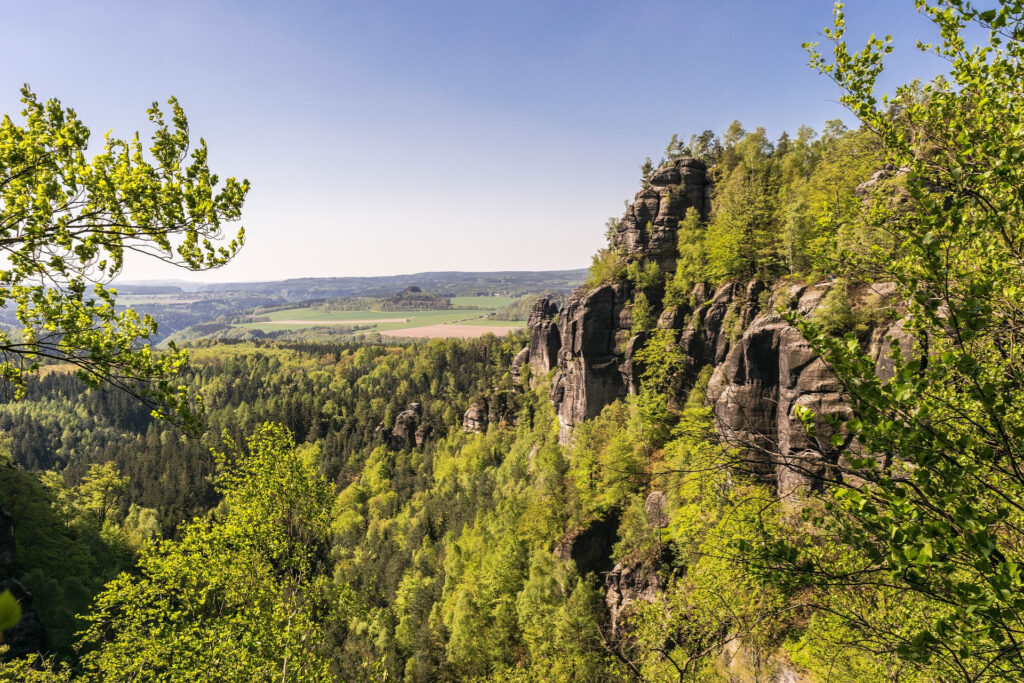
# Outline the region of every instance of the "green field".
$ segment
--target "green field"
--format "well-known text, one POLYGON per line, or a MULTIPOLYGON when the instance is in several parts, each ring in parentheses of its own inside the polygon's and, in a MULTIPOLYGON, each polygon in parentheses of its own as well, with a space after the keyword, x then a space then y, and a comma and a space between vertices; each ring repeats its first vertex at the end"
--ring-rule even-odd
POLYGON ((451 306, 456 309, 469 307, 478 308, 486 308, 492 310, 498 309, 506 306, 512 303, 515 299, 511 297, 497 296, 457 296, 450 298, 451 306))
POLYGON ((327 323, 369 319, 403 319, 415 314, 421 315, 425 314, 448 313, 453 311, 423 311, 397 312, 391 311, 387 312, 375 311, 325 311, 321 309, 307 308, 293 308, 272 312, 258 317, 268 317, 273 321, 298 320, 323 321, 327 323))
MULTIPOLYGON (((237 324, 233 326, 242 329, 254 329, 266 332, 286 330, 292 331, 325 325, 358 325, 363 328, 359 332, 378 332, 416 328, 449 323, 516 328, 525 326, 522 322, 486 320, 485 316, 494 310, 471 310, 463 309, 396 311, 327 311, 311 308, 292 308, 272 312, 258 317, 271 319, 267 321, 237 324)), ((461 306, 489 304, 505 305, 510 299, 506 297, 457 297, 461 306)))

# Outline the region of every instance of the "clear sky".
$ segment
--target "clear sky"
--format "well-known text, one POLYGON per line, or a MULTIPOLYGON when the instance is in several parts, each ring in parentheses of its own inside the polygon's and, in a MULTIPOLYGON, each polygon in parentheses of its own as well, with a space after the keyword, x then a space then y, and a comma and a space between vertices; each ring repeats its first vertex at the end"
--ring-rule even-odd
MULTIPOLYGON (((773 136, 844 115, 835 86, 808 69, 801 42, 819 39, 832 14, 829 0, 507 1, 356 0, 327 2, 196 1, 130 2, 0 0, 0 112, 18 112, 18 87, 27 81, 40 96, 61 98, 100 136, 109 129, 122 136, 148 129, 145 111, 150 102, 175 94, 185 107, 193 133, 208 139, 214 171, 253 182, 243 220, 249 241, 234 263, 199 276, 144 261, 130 262, 123 276, 134 279, 177 277, 218 281, 407 273, 432 270, 558 269, 584 267, 602 241, 603 225, 639 187, 639 166, 647 155, 657 159, 672 133, 690 134, 708 128, 720 131, 737 118, 749 129, 761 125, 773 136)), ((848 0, 851 38, 862 40, 871 32, 894 34, 898 44, 885 80, 890 85, 938 72, 940 64, 915 52, 913 38, 931 38, 930 24, 914 11, 913 0, 848 0)))

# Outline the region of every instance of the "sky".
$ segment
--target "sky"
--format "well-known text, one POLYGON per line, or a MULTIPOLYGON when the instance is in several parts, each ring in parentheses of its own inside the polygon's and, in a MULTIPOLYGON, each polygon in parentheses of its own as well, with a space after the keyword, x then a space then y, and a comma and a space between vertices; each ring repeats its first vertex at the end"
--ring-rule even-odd
MULTIPOLYGON (((585 267, 603 241, 604 224, 639 188, 639 166, 648 155, 657 160, 672 135, 724 129, 736 118, 749 129, 764 125, 771 136, 835 118, 853 121, 840 105, 837 86, 808 68, 803 42, 819 40, 832 15, 829 0, 579 0, 262 2, 258 0, 131 2, 1 0, 0 113, 17 114, 22 83, 75 109, 97 139, 109 130, 122 137, 149 132, 146 107, 175 94, 185 108, 193 135, 208 140, 211 168, 222 176, 246 177, 253 184, 242 215, 248 242, 233 262, 215 271, 191 273, 140 257, 127 263, 122 280, 178 278, 210 282, 394 274, 444 270, 541 270, 585 267)), ((939 72, 941 63, 914 50, 914 39, 934 37, 930 23, 914 10, 914 0, 847 0, 850 41, 862 42, 870 33, 892 34, 897 44, 882 81, 884 88, 939 72)))

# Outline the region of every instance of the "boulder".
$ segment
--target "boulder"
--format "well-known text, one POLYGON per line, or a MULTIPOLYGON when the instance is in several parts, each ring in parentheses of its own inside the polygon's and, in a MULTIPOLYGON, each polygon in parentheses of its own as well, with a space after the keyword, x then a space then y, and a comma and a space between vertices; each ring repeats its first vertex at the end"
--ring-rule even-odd
POLYGON ((467 433, 486 433, 488 425, 488 409, 486 401, 482 399, 478 399, 473 401, 467 410, 464 414, 462 426, 463 431, 467 433))
POLYGON ((645 500, 645 515, 648 523, 651 527, 659 529, 667 527, 669 523, 668 508, 668 501, 666 495, 661 491, 652 491, 645 500))
POLYGON ((416 434, 420 426, 422 411, 421 403, 410 403, 406 410, 399 413, 391 433, 391 447, 402 449, 412 449, 417 445, 416 434))

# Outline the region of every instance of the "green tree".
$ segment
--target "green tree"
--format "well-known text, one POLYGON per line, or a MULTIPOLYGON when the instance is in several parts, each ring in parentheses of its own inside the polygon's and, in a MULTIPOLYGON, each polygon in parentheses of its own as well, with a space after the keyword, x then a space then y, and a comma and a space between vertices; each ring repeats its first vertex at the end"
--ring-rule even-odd
POLYGON ((151 317, 116 308, 116 290, 109 283, 122 269, 127 254, 142 254, 191 270, 216 268, 233 257, 244 241, 244 230, 225 240, 224 224, 239 218, 249 182, 229 178, 223 182, 208 167, 206 141, 192 147, 187 117, 175 98, 168 100, 172 115, 169 124, 155 102, 148 114, 155 127, 148 150, 137 134, 129 141, 106 135, 97 156, 86 158, 91 133, 73 111, 54 99, 43 102, 26 86, 22 90, 23 122, 17 123, 6 115, 0 123, 0 243, 7 263, 0 273, 0 303, 14 311, 21 327, 19 333, 0 332, 0 377, 23 394, 26 376, 49 360, 76 365, 80 377, 90 385, 111 384, 150 402, 158 412, 194 424, 198 406, 173 379, 188 357, 180 350, 157 354, 147 343, 158 327, 151 317))
POLYGON ((794 569, 817 585, 875 586, 880 593, 896 589, 909 610, 897 620, 883 621, 871 609, 830 606, 851 627, 907 660, 928 667, 942 680, 1020 680, 1024 673, 1024 504, 1024 354, 1020 312, 1024 307, 1024 104, 1024 2, 1003 0, 993 9, 980 10, 962 0, 916 0, 916 6, 939 30, 940 42, 920 48, 946 58, 950 73, 929 83, 902 85, 891 99, 874 94, 891 42, 872 37, 860 52, 847 48, 842 4, 836 6, 834 26, 825 32, 834 45, 831 61, 810 44, 811 64, 843 88, 842 100, 882 142, 890 168, 905 170, 906 196, 900 202, 878 197, 868 219, 896 236, 899 251, 847 256, 851 274, 872 271, 895 283, 906 306, 902 323, 913 341, 913 351, 905 354, 893 343, 894 377, 885 381, 855 338, 836 339, 810 321, 793 319, 849 389, 856 418, 844 426, 856 439, 842 461, 848 463, 826 519, 837 547, 804 548, 794 569))
POLYGON ((222 468, 216 483, 224 498, 218 509, 181 527, 178 540, 156 540, 142 549, 137 575, 121 574, 98 596, 80 645, 87 654, 81 658, 88 678, 100 680, 186 680, 214 678, 224 680, 325 680, 328 674, 323 623, 346 620, 344 593, 330 579, 325 566, 333 489, 295 447, 292 437, 283 427, 267 423, 249 439, 245 449, 233 448, 217 457, 222 468))

